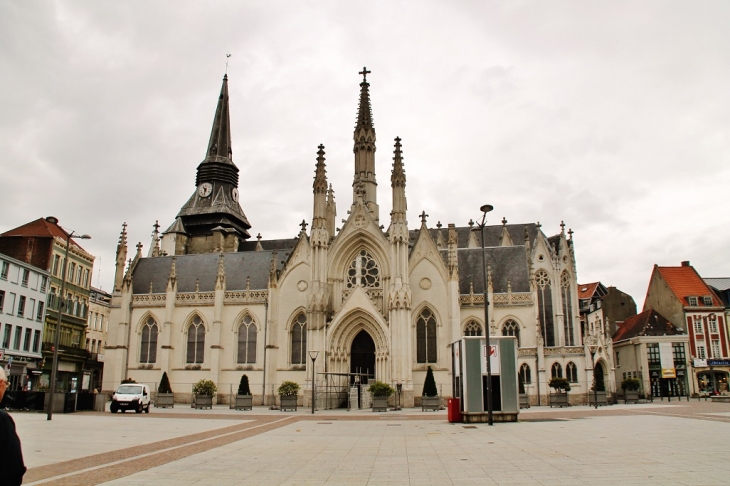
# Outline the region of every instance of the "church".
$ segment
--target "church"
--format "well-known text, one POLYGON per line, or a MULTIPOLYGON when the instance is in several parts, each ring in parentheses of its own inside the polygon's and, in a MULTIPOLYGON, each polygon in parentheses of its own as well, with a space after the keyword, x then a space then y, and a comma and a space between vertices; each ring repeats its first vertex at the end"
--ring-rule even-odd
MULTIPOLYGON (((302 224, 297 238, 273 240, 251 237, 252 227, 239 203, 239 169, 233 161, 229 115, 228 78, 224 77, 205 158, 197 167, 195 190, 165 231, 156 224, 150 249, 144 256, 141 243, 129 261, 126 223, 119 238, 104 375, 104 391, 114 390, 126 377, 155 386, 167 371, 177 402, 190 402, 192 385, 204 377, 218 384, 217 403, 228 403, 243 373, 249 377, 255 404, 275 404, 276 387, 287 379, 301 384, 300 404, 308 406, 313 376, 318 389, 346 393, 350 383, 376 379, 401 388, 401 405, 418 406, 428 366, 432 368, 441 397, 452 396, 452 343, 463 336, 508 335, 517 337, 520 390, 532 404, 546 404, 551 377, 566 377, 571 383, 571 402, 583 402, 591 385, 593 367, 581 325, 572 230, 546 236, 539 223, 510 224, 506 221, 485 228, 489 322, 484 322, 484 281, 481 234, 476 224, 429 226, 425 212, 412 227, 406 219, 407 199, 403 140, 394 138, 392 159, 378 167, 390 166, 392 213, 380 215, 376 177, 376 138, 366 69, 362 71, 353 141, 354 165, 351 202, 341 228, 337 227, 334 191, 327 178, 324 146, 318 146, 312 191, 312 219, 302 224)), ((608 376, 611 360, 602 347, 596 356, 608 376)))

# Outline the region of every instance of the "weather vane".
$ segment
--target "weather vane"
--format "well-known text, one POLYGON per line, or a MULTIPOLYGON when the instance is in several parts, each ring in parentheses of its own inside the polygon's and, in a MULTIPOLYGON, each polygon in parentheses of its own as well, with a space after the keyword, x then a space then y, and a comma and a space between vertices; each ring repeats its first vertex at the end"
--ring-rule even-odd
POLYGON ((229 54, 228 52, 226 55, 226 67, 225 74, 227 74, 228 64, 228 60, 231 56, 230 52, 229 54))

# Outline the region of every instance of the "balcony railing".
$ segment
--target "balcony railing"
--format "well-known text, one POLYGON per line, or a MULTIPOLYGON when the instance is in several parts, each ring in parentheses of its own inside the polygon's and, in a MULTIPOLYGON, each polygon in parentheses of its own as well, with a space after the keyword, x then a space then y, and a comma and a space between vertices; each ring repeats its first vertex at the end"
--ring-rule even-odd
POLYGON ((88 315, 88 306, 84 305, 84 303, 67 299, 66 300, 60 299, 55 294, 51 294, 48 296, 46 308, 47 312, 58 311, 59 309, 59 305, 63 305, 62 312, 64 314, 86 320, 88 315))
MULTIPOLYGON (((69 346, 61 344, 59 347, 59 353, 69 356, 73 356, 85 359, 87 359, 90 357, 90 353, 86 349, 77 347, 69 346)), ((43 342, 43 352, 49 353, 53 352, 53 342, 43 342)))

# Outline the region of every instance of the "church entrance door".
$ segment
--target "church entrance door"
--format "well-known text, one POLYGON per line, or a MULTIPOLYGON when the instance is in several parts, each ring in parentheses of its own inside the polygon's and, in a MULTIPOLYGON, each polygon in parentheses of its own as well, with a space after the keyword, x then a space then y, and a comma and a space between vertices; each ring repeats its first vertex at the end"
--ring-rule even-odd
MULTIPOLYGON (((368 332, 362 330, 356 336, 352 343, 351 349, 350 372, 362 374, 367 376, 361 376, 360 383, 364 385, 368 383, 368 379, 375 379, 375 344, 368 332)), ((351 376, 351 383, 355 383, 355 377, 351 376)))

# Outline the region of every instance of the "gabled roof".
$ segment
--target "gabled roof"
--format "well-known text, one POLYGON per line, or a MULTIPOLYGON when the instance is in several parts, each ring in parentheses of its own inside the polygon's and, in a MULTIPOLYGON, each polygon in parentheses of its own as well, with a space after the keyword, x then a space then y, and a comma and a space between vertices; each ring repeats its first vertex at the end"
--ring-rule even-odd
POLYGON ((723 278, 703 278, 704 282, 710 286, 720 291, 725 291, 730 290, 730 277, 723 278))
POLYGON ((578 284, 578 299, 591 299, 600 283, 601 282, 593 282, 595 283, 583 284, 578 284))
POLYGON ((635 316, 630 317, 620 324, 612 338, 614 343, 640 336, 654 336, 677 335, 684 334, 684 331, 678 328, 668 320, 651 308, 635 316))
MULTIPOLYGON (((65 240, 69 234, 59 226, 57 218, 50 216, 46 218, 40 218, 25 224, 1 234, 0 237, 42 237, 50 238, 59 237, 65 240)), ((72 237, 71 244, 85 251, 72 237)))
MULTIPOLYGON (((688 296, 694 296, 700 297, 708 295, 712 297, 713 306, 721 306, 723 305, 715 294, 702 279, 693 267, 687 263, 677 267, 666 267, 656 266, 655 269, 664 279, 676 297, 684 305, 689 305, 688 296)), ((700 306, 703 303, 699 302, 700 306)))

